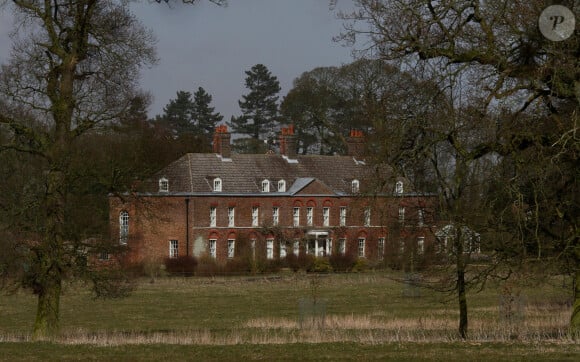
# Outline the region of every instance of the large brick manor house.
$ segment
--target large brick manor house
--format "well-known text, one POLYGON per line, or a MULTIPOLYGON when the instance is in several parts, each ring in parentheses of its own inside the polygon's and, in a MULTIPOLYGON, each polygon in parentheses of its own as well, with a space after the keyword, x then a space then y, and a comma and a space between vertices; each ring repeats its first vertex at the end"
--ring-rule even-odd
POLYGON ((188 153, 160 171, 144 184, 144 191, 110 198, 110 219, 113 235, 118 235, 119 242, 128 246, 128 257, 130 262, 156 261, 184 255, 213 257, 219 264, 249 251, 256 257, 267 259, 283 258, 290 253, 326 256, 336 253, 348 253, 371 260, 381 260, 394 244, 400 245, 402 238, 412 239, 419 253, 429 243, 431 234, 433 196, 412 192, 404 179, 393 178, 387 167, 370 167, 363 161, 364 137, 361 131, 352 131, 347 139, 348 155, 341 156, 297 155, 293 127, 282 129, 279 154, 232 154, 230 144, 231 136, 224 125, 216 129, 213 142, 213 153, 188 153))

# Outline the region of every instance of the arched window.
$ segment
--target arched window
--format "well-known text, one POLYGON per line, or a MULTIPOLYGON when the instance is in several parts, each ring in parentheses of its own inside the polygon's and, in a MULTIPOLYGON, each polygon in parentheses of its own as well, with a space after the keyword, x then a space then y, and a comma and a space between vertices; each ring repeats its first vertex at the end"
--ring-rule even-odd
POLYGON ((129 231, 129 215, 127 211, 121 211, 119 216, 120 234, 120 240, 119 238, 120 244, 126 245, 127 243, 129 231))
POLYGON ((215 178, 213 182, 213 191, 216 192, 221 192, 222 190, 222 182, 221 178, 215 178))
POLYGON ((398 194, 403 194, 404 190, 403 187, 403 182, 401 181, 397 181, 395 187, 395 193, 398 194))
POLYGON ((159 179, 159 192, 169 192, 169 182, 167 178, 164 177, 159 179))
POLYGON ((278 192, 285 192, 286 190, 286 184, 285 180, 279 180, 278 183, 278 192))
POLYGON ((261 191, 264 192, 270 192, 270 184, 269 180, 266 179, 261 182, 261 191))
POLYGON ((360 184, 359 180, 356 180, 356 179, 352 181, 351 185, 352 193, 355 194, 359 192, 360 188, 360 184))

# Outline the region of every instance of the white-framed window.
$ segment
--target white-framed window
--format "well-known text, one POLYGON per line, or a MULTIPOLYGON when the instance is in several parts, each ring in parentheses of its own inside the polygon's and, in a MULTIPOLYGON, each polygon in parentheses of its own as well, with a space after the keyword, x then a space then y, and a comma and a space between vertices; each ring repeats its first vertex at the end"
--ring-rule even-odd
POLYGON ((333 254, 333 242, 332 238, 328 238, 327 241, 327 246, 328 254, 329 256, 333 254))
POLYGON ((228 207, 228 227, 234 227, 235 225, 235 207, 228 207))
POLYGON ((307 226, 312 226, 313 224, 313 207, 307 207, 306 211, 307 211, 306 217, 307 219, 307 226))
POLYGON ((216 227, 217 225, 217 207, 213 206, 211 206, 210 209, 210 227, 216 227))
POLYGON ((352 180, 351 185, 351 190, 353 194, 359 193, 360 189, 360 184, 359 180, 355 179, 356 180, 352 180))
POLYGON ((104 261, 105 261, 109 260, 110 256, 109 252, 103 251, 99 253, 99 260, 104 261))
POLYGON ((338 239, 338 251, 341 255, 345 255, 346 253, 346 240, 345 238, 342 238, 338 239))
POLYGON ((235 254, 235 240, 233 239, 228 239, 227 243, 228 247, 228 252, 227 257, 230 258, 234 258, 235 254))
POLYGON ((252 209, 252 226, 254 227, 258 227, 259 225, 259 207, 257 206, 253 206, 252 209))
POLYGON ((358 241, 358 257, 365 257, 365 238, 359 238, 358 241))
POLYGON ((330 226, 330 208, 328 207, 323 207, 323 226, 327 227, 330 226))
POLYGON ((279 180, 278 183, 278 192, 285 192, 286 190, 286 181, 284 180, 279 180))
POLYGON ((221 178, 215 178, 213 182, 213 191, 216 192, 221 192, 222 190, 222 182, 221 178))
POLYGON ((293 226, 296 227, 300 225, 300 208, 298 207, 294 207, 293 210, 293 226))
POLYGON ((424 210, 420 209, 418 211, 418 225, 419 227, 423 227, 424 225, 424 210))
POLYGON ((214 260, 217 256, 217 240, 215 239, 210 239, 209 242, 209 251, 210 257, 214 258, 214 260))
POLYGON ((347 208, 345 207, 340 207, 340 226, 346 226, 347 208))
POLYGON ((280 258, 285 258, 287 254, 286 247, 286 245, 284 241, 281 241, 279 246, 280 248, 280 258))
POLYGON ((371 224, 371 209, 370 207, 366 207, 364 211, 364 226, 370 226, 371 224))
POLYGON ((167 178, 164 177, 159 179, 159 192, 169 192, 169 182, 167 178))
POLYGON ((279 207, 273 207, 273 215, 272 222, 274 226, 278 225, 279 223, 279 207))
POLYGON ((405 252, 405 241, 404 239, 400 239, 399 244, 399 252, 402 256, 405 252))
POLYGON ((403 182, 401 181, 397 181, 395 187, 395 193, 398 194, 403 194, 404 190, 403 187, 403 182))
POLYGON ((422 254, 424 253, 424 249, 425 237, 423 236, 419 236, 417 239, 417 252, 418 254, 422 254))
POLYGON ((293 253, 295 256, 299 256, 300 248, 300 243, 298 239, 295 239, 293 242, 293 253))
POLYGON ((179 254, 178 251, 179 249, 178 240, 170 240, 169 243, 169 257, 172 258, 177 258, 179 254))
POLYGON ((270 184, 269 180, 266 179, 261 182, 261 192, 270 192, 270 184))
POLYGON ((255 259, 256 243, 256 239, 251 239, 251 246, 252 254, 252 258, 255 259))
POLYGON ((274 248, 273 250, 274 240, 272 239, 267 239, 266 242, 266 255, 267 259, 273 259, 274 257, 274 248))
POLYGON ((398 221, 400 222, 404 222, 405 220, 405 207, 399 207, 398 212, 398 221))
POLYGON ((380 237, 378 240, 377 251, 378 249, 378 256, 380 260, 382 260, 384 259, 385 247, 385 239, 384 237, 380 237))
POLYGON ((120 244, 124 245, 128 244, 127 243, 129 232, 129 213, 126 211, 121 211, 119 216, 120 234, 120 238, 119 240, 120 244))

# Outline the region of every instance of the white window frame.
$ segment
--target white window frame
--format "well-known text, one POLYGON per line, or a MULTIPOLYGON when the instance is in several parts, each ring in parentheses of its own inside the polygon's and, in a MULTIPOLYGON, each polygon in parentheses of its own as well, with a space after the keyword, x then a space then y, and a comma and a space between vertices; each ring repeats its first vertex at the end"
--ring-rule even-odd
POLYGON ((328 207, 323 207, 322 211, 323 215, 323 226, 326 227, 330 226, 330 208, 328 207))
POLYGON ((417 239, 417 254, 421 255, 424 253, 425 241, 425 237, 423 236, 419 236, 417 239))
POLYGON ((298 207, 294 207, 293 210, 293 225, 294 227, 298 227, 300 224, 300 208, 298 207))
POLYGON ((259 225, 259 207, 257 206, 253 206, 252 209, 252 226, 254 227, 258 227, 259 225))
POLYGON ((295 256, 299 256, 300 250, 300 241, 297 239, 296 238, 293 242, 293 253, 295 256))
POLYGON ((364 210, 364 226, 371 226, 371 209, 370 207, 366 207, 364 210))
POLYGON ((231 206, 229 207, 228 208, 228 227, 235 227, 235 207, 231 206))
POLYGON ((217 207, 215 206, 210 206, 210 213, 209 217, 210 219, 209 223, 210 227, 216 227, 217 225, 217 207))
POLYGON ((261 192, 267 193, 265 192, 270 192, 270 181, 267 179, 263 180, 262 179, 261 186, 261 192))
POLYGON ((129 213, 124 210, 120 212, 119 217, 119 223, 120 227, 119 234, 119 243, 122 245, 126 245, 128 240, 129 230, 129 213))
POLYGON ((418 209, 418 225, 419 227, 423 227, 425 225, 424 220, 424 210, 422 209, 418 209))
POLYGON ((398 221, 402 223, 403 222, 405 221, 405 207, 401 207, 401 205, 398 210, 398 221))
POLYGON ((179 255, 179 244, 178 240, 174 239, 170 240, 169 241, 169 258, 177 258, 179 255))
POLYGON ((277 226, 279 223, 279 213, 280 209, 278 206, 274 206, 272 210, 272 222, 273 226, 277 226))
POLYGON ((279 180, 278 183, 278 192, 286 192, 286 181, 284 180, 279 180))
POLYGON ((345 207, 340 207, 340 226, 346 226, 347 210, 347 208, 345 207))
POLYGON ((346 238, 339 238, 338 241, 338 250, 339 254, 344 255, 346 254, 346 238))
POLYGON ((221 178, 215 178, 213 181, 213 191, 216 192, 222 192, 222 182, 221 178))
POLYGON ((287 256, 286 243, 284 241, 280 241, 279 247, 280 249, 280 258, 285 258, 287 256))
POLYGON ((235 254, 235 240, 233 239, 228 239, 227 242, 228 248, 228 252, 227 257, 231 259, 232 258, 234 258, 235 254))
POLYGON ((359 180, 355 179, 351 181, 351 190, 353 194, 355 194, 359 193, 360 189, 360 184, 359 180))
POLYGON ((99 254, 99 260, 102 261, 108 261, 110 258, 110 254, 106 251, 101 251, 99 254))
POLYGON ((266 242, 266 258, 269 259, 269 260, 274 259, 274 240, 272 239, 267 239, 266 242))
POLYGON ((159 179, 159 192, 161 192, 165 193, 169 192, 169 181, 167 178, 163 177, 159 179))
POLYGON ((313 220, 314 208, 312 207, 307 207, 306 212, 307 226, 313 226, 313 220))
POLYGON ((365 242, 366 242, 365 238, 358 238, 358 257, 364 258, 365 256, 365 242))
POLYGON ((397 181, 395 185, 395 193, 400 195, 404 193, 404 189, 403 182, 401 181, 397 181))
POLYGON ((378 240, 377 245, 378 255, 380 260, 382 260, 384 259, 385 247, 385 239, 384 237, 380 237, 378 240))
POLYGON ((214 258, 215 260, 217 257, 217 239, 210 239, 209 242, 209 251, 210 257, 214 258))

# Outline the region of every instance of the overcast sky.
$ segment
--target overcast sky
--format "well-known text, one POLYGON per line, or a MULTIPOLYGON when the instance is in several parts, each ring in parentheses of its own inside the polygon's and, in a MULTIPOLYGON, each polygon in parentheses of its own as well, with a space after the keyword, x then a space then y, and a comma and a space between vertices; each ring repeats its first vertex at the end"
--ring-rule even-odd
MULTIPOLYGON (((240 115, 238 101, 247 91, 244 85, 245 72, 258 63, 264 64, 279 80, 282 88, 280 100, 291 89, 293 80, 304 72, 319 66, 341 65, 352 61, 350 49, 333 42, 332 38, 340 33, 342 22, 336 18, 336 9, 347 9, 351 4, 350 0, 340 0, 335 11, 329 10, 329 0, 229 0, 229 6, 221 9, 205 0, 194 6, 175 4, 171 8, 166 5, 153 4, 145 0, 133 5, 136 15, 156 34, 159 63, 154 68, 144 70, 141 84, 143 89, 152 93, 154 100, 149 115, 161 114, 163 108, 179 89, 194 92, 200 86, 213 96, 212 104, 228 121, 231 115, 240 115)), ((0 62, 6 62, 10 49, 10 41, 8 34, 11 29, 11 20, 4 10, 0 15, 0 62)))

